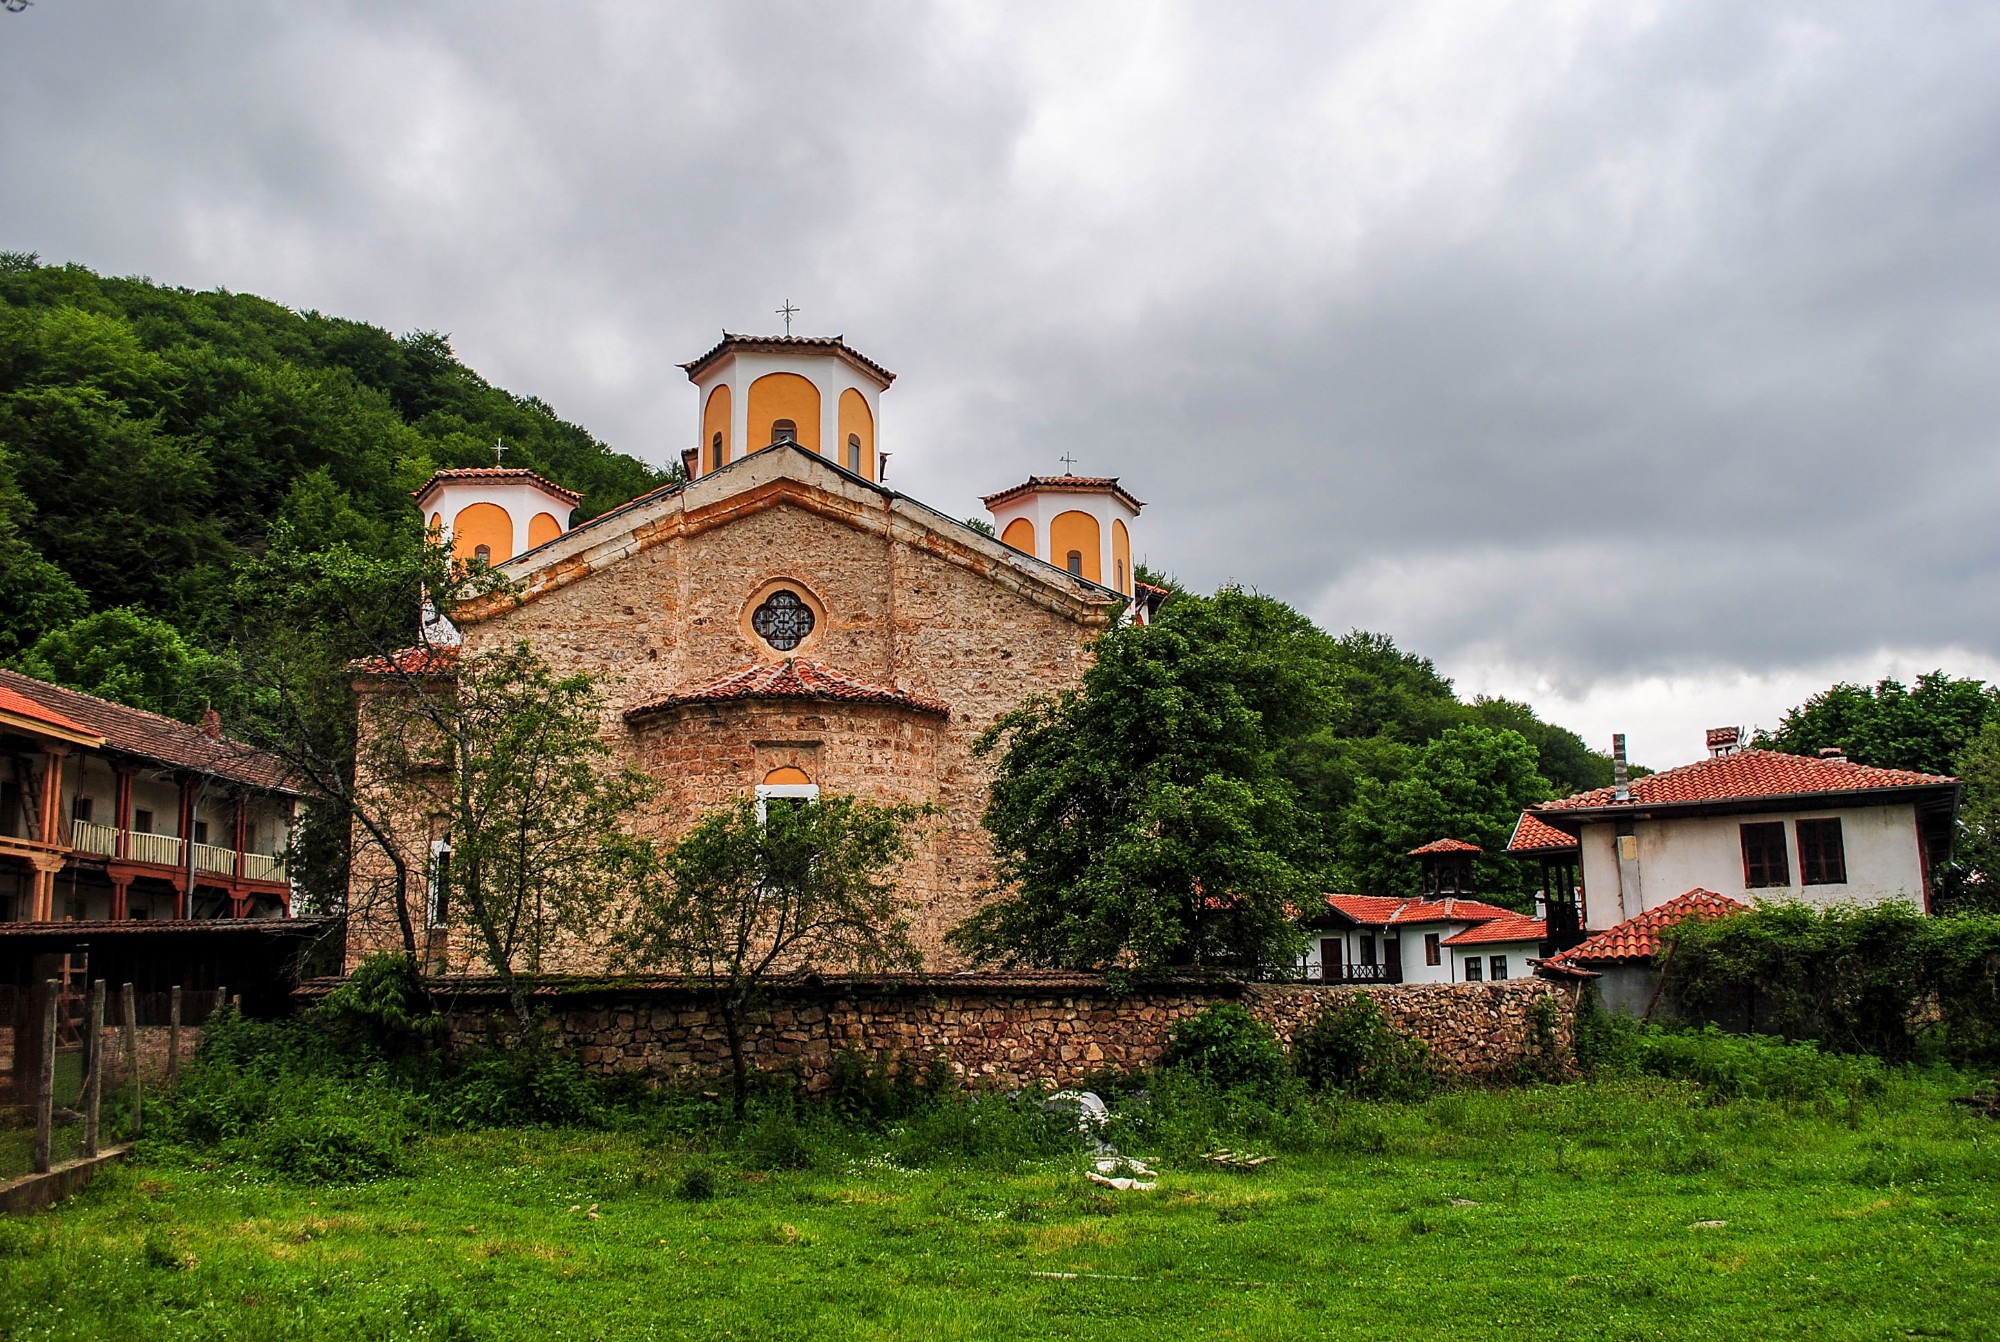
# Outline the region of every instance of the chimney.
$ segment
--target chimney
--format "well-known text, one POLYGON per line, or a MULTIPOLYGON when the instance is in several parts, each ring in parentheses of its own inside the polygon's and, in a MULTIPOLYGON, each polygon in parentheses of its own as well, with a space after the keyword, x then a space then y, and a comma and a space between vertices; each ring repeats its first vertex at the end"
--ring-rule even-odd
POLYGON ((221 721, 219 715, 211 706, 204 709, 200 726, 201 731, 211 739, 221 739, 221 721))
POLYGON ((1706 733, 1706 744, 1711 758, 1737 753, 1741 748, 1742 730, 1739 726, 1709 728, 1706 733))
POLYGON ((686 478, 691 481, 699 475, 700 447, 695 447, 682 450, 681 458, 686 478))
POLYGON ((1629 782, 1625 734, 1616 732, 1613 737, 1613 742, 1614 800, 1620 802, 1629 801, 1631 796, 1629 782))
POLYGON ((1843 747, 1835 746, 1821 747, 1817 753, 1820 760, 1831 762, 1848 763, 1843 747))

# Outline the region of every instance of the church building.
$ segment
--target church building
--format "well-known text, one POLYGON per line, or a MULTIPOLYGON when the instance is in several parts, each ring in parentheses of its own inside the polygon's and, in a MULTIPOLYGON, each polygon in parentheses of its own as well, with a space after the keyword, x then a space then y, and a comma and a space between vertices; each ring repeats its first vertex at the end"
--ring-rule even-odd
MULTIPOLYGON (((683 368, 695 388, 695 445, 682 455, 690 477, 570 527, 577 496, 525 469, 439 471, 417 496, 425 517, 462 558, 487 557, 517 590, 447 612, 466 654, 525 641, 559 673, 589 672, 605 696, 604 736, 616 764, 632 764, 660 782, 661 793, 634 829, 670 841, 706 813, 745 795, 813 798, 822 790, 883 802, 935 802, 940 810, 901 877, 928 968, 956 963, 944 940, 993 880, 993 853, 982 825, 990 768, 972 753, 977 736, 1025 699, 1076 685, 1098 634, 1122 618, 1145 618, 1163 594, 1135 582, 1136 499, 1112 477, 1038 476, 987 497, 994 535, 888 488, 881 402, 895 376, 836 337, 729 335, 683 368)), ((348 956, 401 943, 393 918, 357 896, 348 956)), ((427 938, 452 967, 468 963, 478 938, 439 912, 427 938)), ((357 833, 356 881, 372 879, 357 833)))

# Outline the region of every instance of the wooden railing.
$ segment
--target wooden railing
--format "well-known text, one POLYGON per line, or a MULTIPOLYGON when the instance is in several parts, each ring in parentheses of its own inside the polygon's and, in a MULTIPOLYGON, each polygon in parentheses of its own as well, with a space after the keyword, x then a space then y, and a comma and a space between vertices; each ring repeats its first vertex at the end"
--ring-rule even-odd
POLYGON ((1401 983, 1403 978, 1400 964, 1349 964, 1323 968, 1321 981, 1331 983, 1395 984, 1401 983))
MULTIPOLYGON (((130 860, 179 868, 185 861, 181 840, 177 837, 133 831, 130 835, 130 860)), ((109 857, 117 857, 118 831, 112 826, 77 819, 72 823, 71 846, 81 852, 109 857)), ((244 874, 247 879, 268 882, 284 882, 287 878, 285 862, 281 855, 246 852, 244 856, 244 874)), ((194 852, 196 867, 205 873, 234 876, 236 855, 233 849, 196 842, 194 852)))

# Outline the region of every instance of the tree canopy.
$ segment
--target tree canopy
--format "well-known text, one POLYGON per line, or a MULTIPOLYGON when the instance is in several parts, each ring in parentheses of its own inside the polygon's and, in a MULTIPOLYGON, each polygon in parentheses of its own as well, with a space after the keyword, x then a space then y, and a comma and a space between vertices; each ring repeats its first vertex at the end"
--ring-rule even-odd
POLYGON ((1848 683, 1836 684, 1786 713, 1775 731, 1757 733, 1753 741, 1760 747, 1813 756, 1823 748, 1837 747, 1859 764, 1940 774, 1954 774, 1961 756, 2000 703, 2000 691, 1977 678, 1955 678, 1938 669, 1918 677, 1913 687, 1887 677, 1871 688, 1848 683))
MULTIPOLYGON (((256 296, 173 288, 0 254, 0 657, 13 658, 86 616, 121 610, 170 625, 190 648, 222 651, 240 623, 237 575, 267 547, 272 522, 289 508, 295 525, 338 514, 347 526, 339 541, 380 555, 395 534, 419 530, 408 495, 437 468, 491 464, 495 440, 507 443, 509 464, 530 467, 585 495, 580 517, 595 515, 663 482, 663 473, 607 447, 541 401, 495 388, 453 357, 447 337, 430 331, 398 336, 367 324, 288 308, 256 296)), ((52 645, 33 664, 64 675, 65 653, 52 645)), ((75 688, 118 695, 117 681, 102 679, 75 688)), ((203 703, 171 705, 183 717, 203 703)))

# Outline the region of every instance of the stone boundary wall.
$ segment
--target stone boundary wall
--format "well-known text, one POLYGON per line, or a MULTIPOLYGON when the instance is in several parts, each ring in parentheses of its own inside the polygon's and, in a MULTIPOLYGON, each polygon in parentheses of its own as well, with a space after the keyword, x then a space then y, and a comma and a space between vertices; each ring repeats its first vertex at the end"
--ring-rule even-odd
MULTIPOLYGON (((1210 983, 1136 986, 1120 993, 1103 979, 1072 976, 1038 985, 1009 976, 966 975, 929 982, 860 981, 789 987, 773 997, 744 1033, 753 1069, 800 1071, 809 1090, 824 1086, 831 1057, 842 1049, 925 1058, 941 1055, 966 1083, 977 1086, 1074 1085, 1099 1072, 1136 1070, 1157 1062, 1172 1024, 1220 1000, 1240 1000, 1287 1042, 1333 1000, 1363 992, 1376 1002, 1393 1029, 1426 1042, 1440 1073, 1476 1076, 1545 1061, 1548 1026, 1563 1057, 1572 1045, 1577 996, 1572 986, 1531 978, 1489 984, 1349 986, 1210 983), (1547 997, 1554 1011, 1532 1005, 1547 997)), ((558 1043, 598 1075, 637 1074, 676 1084, 706 1081, 727 1073, 728 1053, 720 1019, 698 990, 684 985, 603 985, 535 992, 558 1043)), ((497 992, 460 990, 446 1013, 454 1048, 504 1047, 515 1032, 514 1016, 497 992)))

